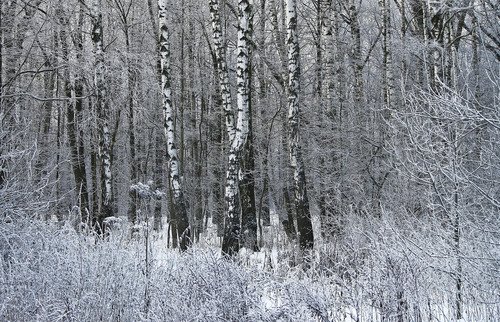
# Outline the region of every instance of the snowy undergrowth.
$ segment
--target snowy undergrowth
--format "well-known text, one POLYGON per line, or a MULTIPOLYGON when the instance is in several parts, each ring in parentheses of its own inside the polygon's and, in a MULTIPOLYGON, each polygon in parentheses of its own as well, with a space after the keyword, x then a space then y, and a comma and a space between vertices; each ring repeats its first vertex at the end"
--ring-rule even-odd
POLYGON ((194 248, 185 254, 164 247, 162 241, 146 243, 145 237, 131 239, 125 231, 113 231, 106 241, 98 241, 92 236, 76 233, 71 226, 60 227, 36 221, 8 222, 0 226, 0 284, 0 321, 236 321, 275 321, 279 319, 301 319, 309 316, 283 305, 269 305, 267 290, 275 290, 282 287, 271 274, 238 264, 221 258, 218 251, 208 248, 194 248))
MULTIPOLYGON (((440 285, 425 290, 423 280, 411 281, 403 274, 405 267, 392 267, 394 277, 380 275, 379 264, 365 260, 360 270, 342 269, 331 263, 313 262, 308 270, 290 266, 290 259, 286 250, 269 250, 256 254, 245 254, 237 261, 222 260, 218 249, 207 246, 196 246, 185 254, 167 248, 164 240, 148 236, 130 237, 127 229, 113 231, 105 242, 77 232, 71 227, 35 221, 20 221, 0 224, 0 321, 382 321, 382 316, 387 321, 454 321, 452 296, 444 291, 447 287, 440 285), (420 283, 419 288, 411 287, 410 283, 420 283), (398 271, 404 278, 396 276, 398 271)), ((464 321, 494 321, 500 314, 498 305, 478 302, 464 304, 464 321)), ((326 247, 321 256, 328 252, 326 247)))

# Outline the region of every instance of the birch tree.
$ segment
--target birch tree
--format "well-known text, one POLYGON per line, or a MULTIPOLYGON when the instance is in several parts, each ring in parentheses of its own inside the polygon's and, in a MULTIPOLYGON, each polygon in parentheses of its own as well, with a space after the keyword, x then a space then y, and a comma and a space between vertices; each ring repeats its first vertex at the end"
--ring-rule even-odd
POLYGON ((239 200, 239 173, 242 149, 247 139, 249 128, 249 62, 250 28, 250 23, 252 7, 251 1, 243 0, 239 0, 238 5, 238 18, 239 22, 238 27, 237 56, 237 119, 235 127, 234 136, 230 143, 228 159, 228 167, 226 177, 225 197, 226 203, 226 220, 222 248, 222 253, 231 256, 238 252, 240 245, 240 239, 241 231, 240 218, 241 206, 239 200))
POLYGON ((171 79, 170 72, 170 50, 169 37, 170 37, 167 20, 167 0, 158 0, 159 34, 159 42, 161 61, 161 86, 163 101, 163 125, 167 143, 167 152, 169 167, 169 181, 173 197, 172 199, 173 205, 172 209, 174 213, 172 217, 177 231, 172 231, 173 234, 177 234, 180 249, 184 251, 188 248, 191 242, 191 233, 189 221, 185 199, 181 183, 179 159, 177 153, 173 115, 171 79))
MULTIPOLYGON (((286 37, 285 33, 286 25, 284 2, 279 0, 278 4, 275 0, 269 0, 270 24, 272 27, 272 34, 276 52, 278 53, 279 62, 281 68, 273 68, 273 76, 277 81, 283 93, 280 97, 279 103, 280 109, 285 109, 286 102, 283 96, 286 96, 287 62, 287 51, 285 39, 286 37), (282 13, 280 18, 278 12, 282 13)), ((279 172, 280 182, 284 182, 281 188, 282 205, 279 205, 285 210, 280 219, 289 240, 295 240, 297 235, 294 210, 290 187, 291 183, 290 172, 288 166, 288 161, 286 157, 281 157, 279 163, 279 172)), ((281 125, 283 129, 281 135, 281 140, 280 145, 284 151, 288 151, 288 142, 286 130, 287 124, 287 113, 282 113, 281 125)))
POLYGON ((299 105, 300 79, 299 44, 297 30, 297 8, 296 0, 287 0, 287 34, 288 56, 288 111, 289 143, 290 163, 293 171, 295 204, 299 237, 299 244, 302 249, 311 249, 314 244, 314 240, 307 193, 305 172, 300 143, 300 109, 299 105))
MULTIPOLYGON (((232 108, 232 103, 229 81, 229 75, 226 54, 226 44, 224 43, 224 39, 222 31, 222 26, 220 14, 220 4, 219 0, 210 0, 209 5, 212 29, 212 36, 214 44, 215 63, 219 84, 219 88, 218 93, 220 97, 219 103, 221 104, 224 114, 225 124, 229 142, 232 142, 235 136, 234 121, 234 114, 232 108)), ((224 218, 219 218, 216 222, 219 227, 219 232, 224 226, 224 218)), ((222 142, 223 134, 221 132, 221 144, 222 142)))
POLYGON ((219 0, 209 0, 211 20, 213 35, 213 39, 214 43, 218 69, 219 85, 221 90, 222 104, 225 116, 226 128, 228 134, 229 142, 233 141, 235 137, 234 118, 231 102, 231 94, 229 82, 229 77, 226 54, 226 48, 223 42, 223 38, 220 14, 220 5, 219 0))
MULTIPOLYGON (((248 72, 247 79, 248 101, 248 109, 247 113, 248 121, 248 134, 244 145, 242 149, 240 177, 239 187, 241 204, 242 205, 241 216, 242 237, 241 246, 255 251, 258 250, 257 239, 257 220, 255 192, 255 176, 254 178, 255 166, 254 139, 253 126, 253 105, 252 96, 249 90, 253 87, 252 82, 252 73, 253 69, 252 60, 252 46, 248 47, 248 59, 247 68, 248 72)), ((248 30, 249 38, 253 38, 253 13, 249 15, 248 30)), ((256 43, 251 41, 252 45, 256 43)))

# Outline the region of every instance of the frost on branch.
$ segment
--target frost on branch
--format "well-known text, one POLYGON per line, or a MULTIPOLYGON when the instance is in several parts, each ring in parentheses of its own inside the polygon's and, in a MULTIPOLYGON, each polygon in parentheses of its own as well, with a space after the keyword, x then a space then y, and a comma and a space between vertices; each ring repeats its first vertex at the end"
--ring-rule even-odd
POLYGON ((157 189, 152 189, 153 182, 149 180, 147 184, 146 184, 139 182, 130 186, 130 192, 134 192, 142 199, 151 199, 149 198, 157 199, 161 199, 165 194, 165 193, 157 189))

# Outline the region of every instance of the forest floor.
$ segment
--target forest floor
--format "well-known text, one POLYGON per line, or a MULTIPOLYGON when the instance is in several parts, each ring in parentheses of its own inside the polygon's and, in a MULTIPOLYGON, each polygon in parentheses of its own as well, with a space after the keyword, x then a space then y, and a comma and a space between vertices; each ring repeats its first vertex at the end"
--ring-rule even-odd
MULTIPOLYGON (((341 274, 333 268, 329 269, 323 261, 312 255, 307 268, 298 264, 294 250, 278 244, 257 253, 242 251, 239 257, 232 260, 222 259, 218 246, 205 243, 197 244, 185 254, 167 247, 166 238, 145 230, 132 239, 127 228, 117 228, 104 240, 97 240, 92 234, 78 233, 69 225, 51 224, 34 219, 0 224, 0 321, 343 321, 457 321, 454 294, 445 289, 434 288, 398 289, 380 274, 377 280, 361 271, 341 274)), ((492 293, 491 303, 463 298, 462 321, 499 321, 500 306, 492 293)))

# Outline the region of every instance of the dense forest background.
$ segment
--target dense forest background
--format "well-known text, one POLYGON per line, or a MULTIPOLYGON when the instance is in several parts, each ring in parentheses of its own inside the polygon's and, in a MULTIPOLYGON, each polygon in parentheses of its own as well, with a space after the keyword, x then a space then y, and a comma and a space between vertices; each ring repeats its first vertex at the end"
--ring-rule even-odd
POLYGON ((30 320, 34 315, 43 320, 222 320, 415 321, 495 321, 500 315, 499 273, 500 267, 500 7, 493 0, 253 0, 157 0, 5 0, 1 1, 0 94, 0 278, 0 320, 30 320), (182 249, 182 255, 164 247, 182 249))

